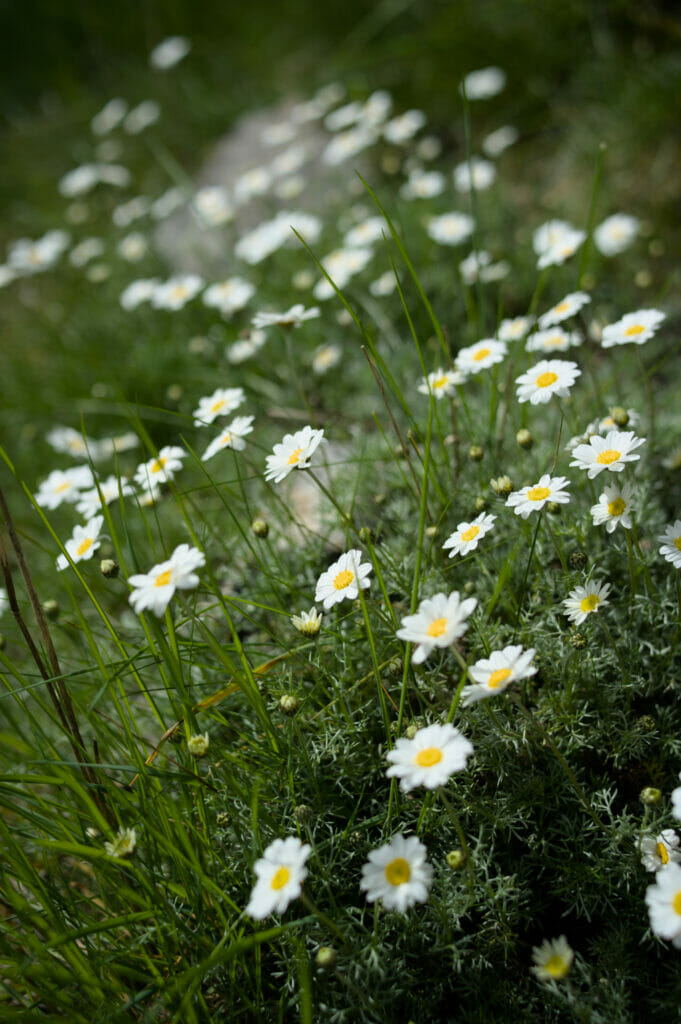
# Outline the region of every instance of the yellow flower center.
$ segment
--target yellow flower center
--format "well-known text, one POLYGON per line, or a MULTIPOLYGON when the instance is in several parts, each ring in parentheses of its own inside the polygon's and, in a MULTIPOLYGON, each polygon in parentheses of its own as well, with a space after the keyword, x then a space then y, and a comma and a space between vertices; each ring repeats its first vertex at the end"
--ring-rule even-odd
POLYGON ((540 486, 536 486, 527 490, 527 498, 532 501, 540 501, 544 500, 550 496, 550 488, 540 486))
POLYGON ((157 575, 154 581, 154 586, 159 587, 167 585, 170 581, 172 576, 172 569, 169 569, 157 575))
POLYGON ((613 449, 606 449, 598 454, 596 461, 598 464, 605 465, 609 465, 615 462, 620 458, 622 453, 613 449))
POLYGON ((301 453, 303 449, 301 447, 294 450, 288 457, 287 464, 292 465, 296 464, 299 461, 301 453))
POLYGON ((188 293, 187 288, 183 285, 177 285, 172 288, 170 295, 174 299, 182 299, 186 297, 188 293))
POLYGON ((681 551, 681 535, 679 535, 679 537, 674 538, 673 543, 676 548, 680 551, 681 551))
POLYGON ((447 375, 443 375, 435 380, 433 383, 433 388, 438 389, 443 388, 447 384, 448 380, 447 375))
POLYGON ((554 334, 544 340, 544 345, 548 347, 554 347, 562 344, 563 340, 563 336, 560 334, 554 334))
POLYGON ((79 545, 76 551, 77 555, 81 556, 87 552, 94 542, 92 538, 85 538, 79 545))
POLYGON ((354 579, 354 575, 351 571, 346 569, 338 573, 335 577, 333 581, 334 588, 339 591, 347 588, 351 584, 354 579))
POLYGON ((480 531, 480 527, 476 525, 472 525, 461 533, 461 540, 467 543, 473 540, 478 535, 480 531))
POLYGON ((636 336, 644 332, 645 328, 643 325, 636 324, 638 325, 632 325, 625 330, 625 336, 629 337, 636 336))
POLYGON ((70 481, 66 481, 58 485, 55 489, 55 493, 62 493, 67 490, 72 486, 70 481))
POLYGON ((420 750, 414 757, 414 763, 421 767, 429 768, 438 763, 442 760, 442 753, 440 749, 435 747, 431 747, 420 750))
POLYGON ((273 890, 280 890, 286 885, 290 878, 291 874, 290 869, 284 866, 280 866, 272 877, 270 885, 273 890))
POLYGON ((672 906, 675 912, 679 915, 681 915, 681 890, 678 890, 675 895, 672 902, 672 906))
POLYGON ((561 979, 567 975, 569 968, 569 966, 564 959, 558 954, 554 954, 547 962, 545 965, 546 972, 554 979, 561 979))
POLYGON ((583 613, 590 613, 594 611, 600 602, 600 598, 595 594, 590 594, 580 601, 580 608, 583 613))
POLYGON ((403 858, 396 858, 387 865, 385 869, 385 875, 388 882, 394 886, 398 886, 409 881, 411 873, 409 864, 407 860, 403 858))
POLYGON ((622 515, 626 508, 626 503, 622 497, 618 497, 607 505, 609 516, 616 517, 622 515))
POLYGON ((159 472, 163 469, 165 465, 167 460, 165 457, 161 457, 153 462, 150 468, 150 473, 155 473, 159 472))
POLYGON ((501 683, 505 681, 511 674, 511 669, 507 667, 495 670, 490 675, 488 681, 488 687, 492 689, 499 687, 501 683))
POLYGON ((480 348, 474 353, 472 357, 473 361, 480 361, 487 357, 490 353, 490 348, 480 348))
POLYGON ((445 632, 448 621, 446 617, 442 617, 431 622, 426 631, 428 636, 433 637, 439 637, 445 632))
POLYGON ((566 312, 569 308, 569 303, 565 300, 560 303, 554 307, 553 312, 560 314, 566 312))
POLYGON ((535 381, 536 386, 542 388, 547 387, 554 383, 558 380, 558 375, 552 371, 547 371, 538 376, 535 381))
POLYGON ((224 406, 226 404, 225 399, 219 399, 210 406, 210 412, 215 413, 221 410, 224 406))
POLYGON ((658 842, 656 845, 656 852, 662 864, 665 865, 669 862, 669 854, 666 845, 662 842, 658 842))

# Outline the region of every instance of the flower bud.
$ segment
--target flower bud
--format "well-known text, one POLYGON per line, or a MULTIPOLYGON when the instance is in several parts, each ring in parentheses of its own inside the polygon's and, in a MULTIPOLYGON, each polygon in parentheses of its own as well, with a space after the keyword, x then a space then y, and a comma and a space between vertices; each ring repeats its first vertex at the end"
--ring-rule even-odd
POLYGON ((312 808, 308 805, 304 804, 300 804, 295 808, 293 813, 296 821, 302 824, 310 824, 314 818, 314 813, 312 808))
POLYGON ((490 479, 490 485, 495 494, 501 497, 506 497, 513 491, 513 483, 508 475, 502 475, 501 477, 490 479))
POLYGON ((299 706, 299 699, 293 694, 282 694, 279 700, 279 708, 284 714, 291 715, 295 713, 299 706))
POLYGON ((568 564, 571 569, 576 570, 582 570, 586 568, 588 564, 588 555, 583 549, 578 549, 572 552, 571 552, 568 558, 568 564))
POLYGON ((110 579, 115 578, 119 575, 120 567, 113 559, 108 558, 106 559, 102 559, 100 563, 100 571, 104 577, 110 579))
POLYGON ((549 501, 546 506, 548 513, 554 515, 560 515, 562 510, 562 506, 560 503, 553 501, 549 501))
POLYGON ((575 632, 570 635, 569 640, 570 643, 575 649, 580 650, 584 649, 587 645, 587 636, 579 632, 575 632))
POLYGON ((450 851, 446 856, 446 862, 450 869, 457 871, 462 869, 466 861, 466 852, 462 849, 458 848, 450 851))
POLYGON ((482 460, 484 456, 484 449, 479 445, 473 445, 469 448, 468 455, 469 459, 474 462, 478 462, 482 460))
POLYGON ((516 441, 519 447, 526 450, 530 450, 534 444, 534 440, 533 436, 529 430, 524 427, 517 432, 516 441))
POLYGON ((611 408, 611 415, 614 422, 618 427, 622 428, 626 427, 630 419, 628 411, 624 408, 620 406, 611 408))
POLYGON ((204 756, 208 750, 209 746, 209 733, 203 734, 195 734, 189 737, 187 741, 187 747, 191 755, 197 758, 204 756))
POLYGON ((359 531, 359 539, 365 544, 369 543, 373 541, 374 537, 372 529, 368 526, 362 526, 359 531))
POLYGON ((640 799, 645 806, 654 806, 659 803, 662 795, 660 790, 654 787, 645 787, 640 794, 640 799))
POLYGON ((337 952, 333 947, 327 946, 321 946, 318 950, 316 956, 316 963, 319 968, 323 970, 332 970, 336 964, 337 956, 337 952))
POLYGON ((43 611, 46 617, 51 620, 57 620, 60 613, 60 609, 56 600, 52 599, 48 599, 42 604, 43 611))
POLYGON ((252 524, 252 530, 255 535, 260 538, 265 538, 268 536, 269 528, 268 523, 261 518, 256 518, 252 524))

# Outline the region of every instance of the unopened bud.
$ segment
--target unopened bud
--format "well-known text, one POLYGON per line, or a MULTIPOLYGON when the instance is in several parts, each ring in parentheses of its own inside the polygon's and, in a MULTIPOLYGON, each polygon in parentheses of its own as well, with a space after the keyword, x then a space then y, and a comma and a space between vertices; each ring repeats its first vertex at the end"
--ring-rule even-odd
POLYGON ((569 640, 570 644, 576 649, 579 650, 584 649, 587 645, 587 637, 583 633, 575 632, 570 635, 569 640))
POLYGON ((106 559, 102 559, 100 563, 100 571, 105 578, 115 578, 119 575, 120 567, 113 559, 108 558, 106 559))
POLYGON ((618 406, 611 409, 611 415, 614 423, 620 427, 626 427, 630 419, 628 411, 622 407, 618 406))
POLYGON ((528 429, 522 428, 516 433, 516 441, 519 447, 523 449, 528 450, 532 448, 534 443, 534 437, 528 429))
POLYGON ((267 522, 260 518, 256 518, 252 524, 252 530, 255 535, 260 538, 265 538, 268 536, 269 526, 267 522))
POLYGON ((513 489, 513 483, 508 475, 503 475, 490 481, 490 485, 495 494, 501 497, 507 497, 513 489))
POLYGON ((299 699, 293 694, 282 694, 279 700, 279 707, 282 712, 286 714, 291 715, 295 713, 299 706, 299 699))
POLYGON ((337 952, 333 947, 327 946, 321 946, 318 950, 316 956, 316 963, 319 968, 323 970, 332 970, 336 964, 337 958, 337 952))
POLYGON ((458 848, 450 851, 446 856, 446 862, 450 869, 457 871, 462 869, 466 861, 466 852, 462 849, 458 848))
POLYGON ((203 734, 195 734, 189 737, 187 741, 187 747, 191 755, 197 758, 199 758, 205 755, 209 748, 209 733, 203 734))
POLYGON ((553 501, 549 501, 546 506, 549 513, 553 515, 557 515, 561 514, 562 508, 561 504, 557 502, 553 501))
POLYGON ((56 600, 52 599, 48 599, 42 604, 43 611, 46 617, 51 620, 57 620, 60 613, 60 609, 56 600))
POLYGON ((646 806, 655 806, 660 802, 662 794, 658 788, 654 787, 645 787, 640 794, 640 799, 646 806))
POLYGON ((583 549, 578 549, 572 552, 571 552, 568 558, 568 564, 571 569, 578 570, 582 570, 586 568, 588 564, 588 555, 583 549))
POLYGON ((484 449, 479 445, 473 445, 469 448, 468 455, 469 459, 474 462, 478 462, 482 460, 484 456, 484 449))
POLYGON ((295 808, 293 813, 296 821, 302 824, 308 824, 312 822, 314 818, 314 813, 312 808, 305 804, 300 804, 295 808))
POLYGON ((359 531, 359 538, 364 544, 369 543, 373 541, 373 533, 372 529, 368 526, 362 526, 359 531))
POLYGON ((487 497, 481 495, 476 498, 475 503, 475 508, 477 512, 481 512, 485 510, 487 506, 487 497))

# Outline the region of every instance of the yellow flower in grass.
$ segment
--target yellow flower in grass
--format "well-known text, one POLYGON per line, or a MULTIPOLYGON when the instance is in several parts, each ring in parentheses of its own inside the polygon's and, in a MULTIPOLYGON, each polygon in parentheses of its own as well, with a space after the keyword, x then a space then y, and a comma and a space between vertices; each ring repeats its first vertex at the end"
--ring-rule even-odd
POLYGON ((417 837, 398 834, 387 844, 369 853, 368 862, 363 866, 360 889, 365 892, 367 901, 372 902, 380 900, 385 908, 403 913, 414 904, 426 902, 432 881, 432 867, 426 860, 427 850, 417 837))
POLYGON ((608 598, 610 587, 609 583, 601 583, 592 581, 585 586, 576 587, 563 602, 565 613, 569 620, 576 625, 582 624, 588 616, 597 612, 603 606, 609 603, 608 598))

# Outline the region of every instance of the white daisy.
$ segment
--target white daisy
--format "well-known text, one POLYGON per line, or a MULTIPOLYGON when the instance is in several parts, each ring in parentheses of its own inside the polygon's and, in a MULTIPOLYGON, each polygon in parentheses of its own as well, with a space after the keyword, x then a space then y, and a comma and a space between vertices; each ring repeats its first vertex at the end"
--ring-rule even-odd
POLYGON ((153 278, 151 279, 139 279, 132 282, 124 289, 120 296, 119 301, 123 309, 130 311, 135 309, 144 302, 150 301, 160 283, 159 279, 153 278))
POLYGON ((507 352, 507 346, 505 342, 494 339, 488 338, 482 340, 471 346, 459 350, 456 356, 455 363, 457 369, 466 374, 475 374, 503 360, 507 352))
POLYGON ((187 274, 172 277, 155 287, 151 295, 151 303, 154 308, 172 311, 180 310, 204 288, 204 280, 198 274, 187 274))
POLYGON ((193 589, 198 586, 199 578, 193 571, 205 565, 205 555, 197 549, 185 543, 180 545, 174 550, 169 559, 152 567, 147 574, 137 574, 129 577, 128 582, 133 589, 129 601, 137 615, 146 610, 152 611, 157 617, 161 617, 177 589, 193 589))
POLYGON ((665 869, 671 864, 681 862, 681 853, 678 849, 680 842, 679 835, 672 829, 665 829, 656 838, 650 837, 642 838, 640 845, 641 862, 646 870, 656 872, 661 869, 665 869))
POLYGON ((304 635, 316 635, 319 631, 321 627, 323 617, 313 605, 309 612, 302 611, 299 616, 295 614, 291 616, 291 622, 295 629, 296 629, 304 635))
POLYGON ((574 226, 565 221, 558 219, 553 219, 546 222, 536 229, 533 235, 533 248, 538 257, 560 243, 561 239, 567 236, 574 230, 574 226))
POLYGON ((432 866, 426 861, 427 849, 416 836, 406 837, 400 833, 393 837, 389 843, 369 853, 368 862, 363 866, 360 889, 365 892, 367 901, 381 900, 385 909, 403 913, 414 904, 426 902, 432 881, 432 866))
POLYGON ((538 324, 541 330, 555 325, 575 315, 585 305, 591 301, 591 297, 586 292, 575 292, 567 295, 539 318, 538 324))
POLYGON ((594 525, 605 525, 607 533, 613 533, 619 524, 625 529, 632 529, 631 515, 633 508, 631 499, 634 490, 633 486, 627 482, 620 488, 615 484, 605 487, 604 491, 599 497, 598 503, 592 506, 590 510, 594 525))
POLYGON ((370 245, 380 240, 384 234, 389 233, 384 217, 376 215, 365 219, 357 224, 346 233, 343 242, 344 246, 352 248, 370 245))
POLYGON ((487 135, 482 142, 482 148, 484 153, 491 158, 497 157, 516 142, 519 137, 519 132, 513 125, 504 125, 487 135))
POLYGON ((448 647, 457 639, 464 635, 468 627, 468 619, 477 606, 477 600, 471 597, 461 601, 459 591, 453 591, 448 595, 438 593, 420 603, 416 614, 403 617, 401 627, 396 634, 398 638, 417 645, 412 655, 412 663, 421 664, 435 647, 443 648, 448 647))
POLYGON ((504 89, 506 82, 506 73, 500 68, 496 66, 491 66, 469 72, 464 78, 460 90, 466 97, 469 101, 483 100, 495 96, 504 89))
POLYGON ((287 311, 280 313, 257 313, 252 319, 252 326, 257 329, 276 325, 291 328, 300 326, 305 321, 318 318, 320 315, 320 311, 319 307, 312 307, 307 309, 301 304, 296 304, 287 311))
POLYGON ((532 352, 538 351, 548 353, 559 351, 565 351, 572 347, 576 347, 582 344, 582 335, 576 331, 568 332, 559 327, 554 327, 544 330, 537 331, 528 338, 525 347, 526 351, 532 352))
POLYGON ((647 888, 645 900, 648 907, 651 928, 654 934, 664 939, 671 940, 676 948, 681 949, 681 865, 672 862, 664 871, 657 872, 655 883, 647 888))
POLYGON ((570 389, 581 372, 576 363, 564 360, 542 360, 516 379, 518 403, 530 402, 535 405, 548 403, 553 395, 560 397, 568 397, 570 389))
POLYGON ((452 246, 458 245, 472 235, 474 224, 473 218, 468 214, 452 211, 429 219, 426 226, 427 233, 431 239, 440 244, 452 246))
POLYGON ((572 453, 574 457, 569 466, 587 470, 589 479, 593 479, 604 470, 615 472, 623 471, 625 464, 639 459, 640 455, 633 452, 644 443, 646 439, 638 438, 631 432, 621 432, 613 430, 608 432, 605 438, 597 434, 592 435, 587 443, 578 445, 574 448, 572 453))
POLYGON ((116 500, 134 493, 134 488, 129 482, 112 475, 104 480, 99 480, 96 486, 89 490, 81 492, 78 497, 78 501, 76 505, 76 511, 86 519, 90 519, 101 509, 103 505, 107 505, 116 500))
POLYGON ((136 847, 136 830, 133 828, 120 828, 113 841, 106 841, 104 844, 105 851, 109 856, 122 858, 133 854, 136 847))
MULTIPOLYGON (((373 251, 370 247, 358 248, 346 248, 335 249, 321 261, 324 269, 338 288, 343 288, 357 273, 361 272, 373 256, 373 251)), ((334 289, 325 276, 317 282, 313 289, 313 296, 318 300, 325 300, 331 298, 335 293, 334 289)))
POLYGON ((161 448, 157 456, 138 466, 133 479, 142 489, 149 489, 174 479, 175 473, 182 468, 182 460, 187 456, 185 450, 177 446, 166 446, 161 448))
POLYGON ((383 137, 389 144, 400 145, 410 140, 426 123, 426 116, 423 111, 416 109, 411 109, 385 123, 383 127, 383 137))
POLYGON ((313 355, 312 364, 313 372, 318 375, 322 375, 335 366, 341 361, 342 355, 342 350, 340 346, 332 343, 317 347, 313 355))
MULTIPOLYGON (((64 545, 66 551, 74 563, 90 559, 100 546, 99 535, 104 521, 103 516, 98 515, 86 522, 84 526, 76 525, 71 538, 64 545)), ((57 557, 56 564, 59 571, 66 569, 71 564, 64 553, 57 557)))
POLYGON ((264 345, 267 338, 267 333, 263 330, 256 330, 254 329, 246 332, 226 348, 225 353, 229 362, 235 365, 245 361, 255 355, 264 345))
POLYGON ((254 286, 244 278, 236 276, 211 285, 203 292, 202 301, 207 308, 216 308, 224 317, 228 317, 244 308, 255 292, 254 286))
POLYGON ((241 387, 235 388, 218 388, 211 395, 202 397, 193 413, 195 427, 211 424, 216 418, 231 414, 244 401, 245 395, 241 387))
POLYGON ((419 393, 428 395, 432 394, 438 400, 450 395, 454 392, 456 386, 462 384, 465 378, 463 374, 456 370, 450 370, 446 371, 439 367, 437 370, 429 374, 418 387, 419 393))
POLYGON ((234 215, 234 207, 225 189, 219 186, 207 186, 196 191, 193 201, 193 207, 201 223, 207 227, 216 227, 231 221, 234 215))
POLYGON ((409 173, 407 180, 400 190, 400 195, 406 199, 431 198, 441 194, 446 186, 446 178, 440 171, 425 171, 420 168, 414 168, 409 173))
POLYGON ((633 241, 637 235, 640 223, 638 218, 628 214, 618 213, 607 218, 594 230, 593 237, 595 245, 603 255, 610 256, 617 255, 626 249, 633 241))
POLYGON ((570 499, 569 494, 563 489, 570 481, 564 477, 552 477, 548 474, 543 474, 537 484, 523 488, 519 491, 512 492, 508 497, 505 504, 509 507, 514 508, 515 513, 523 518, 528 518, 531 513, 542 509, 547 502, 568 503, 570 499))
POLYGON ((489 187, 496 180, 496 168, 492 162, 477 156, 472 156, 467 160, 462 162, 455 167, 453 173, 454 186, 458 192, 466 193, 472 190, 481 191, 489 187))
POLYGON ((151 67, 157 71, 163 71, 168 70, 173 67, 185 57, 189 53, 191 46, 190 42, 186 37, 178 36, 172 36, 165 39, 154 47, 149 56, 149 62, 151 67))
POLYGON ((273 913, 284 913, 290 902, 300 895, 303 883, 307 875, 306 862, 312 851, 310 845, 302 843, 298 836, 289 836, 285 840, 279 839, 272 842, 263 852, 263 857, 258 859, 253 867, 257 879, 245 911, 256 920, 261 920, 273 913))
POLYGON ((601 338, 601 347, 606 348, 632 343, 642 345, 654 335, 658 327, 666 317, 666 313, 653 309, 644 309, 627 314, 618 321, 603 327, 601 338))
POLYGON ((673 524, 667 527, 664 534, 657 538, 663 543, 658 552, 676 568, 681 568, 681 519, 677 519, 673 524))
POLYGON ((293 434, 286 434, 281 442, 274 445, 273 454, 266 458, 267 466, 264 479, 279 483, 294 469, 304 469, 308 467, 310 459, 319 445, 324 439, 324 429, 315 429, 308 425, 293 434))
POLYGON ((501 321, 497 330, 497 336, 500 341, 509 342, 523 338, 527 335, 534 323, 534 317, 530 316, 522 316, 513 318, 506 318, 501 321))
POLYGON ((443 725, 435 724, 418 730, 412 738, 401 737, 396 742, 395 746, 387 755, 387 760, 392 763, 385 773, 388 778, 396 777, 400 779, 400 787, 405 793, 422 784, 428 789, 434 789, 445 784, 454 772, 465 769, 467 759, 473 752, 473 746, 450 722, 443 725))
POLYGON ((491 653, 489 658, 481 659, 469 668, 468 673, 475 683, 465 687, 462 694, 462 705, 467 706, 481 699, 496 695, 504 691, 511 683, 534 675, 538 669, 531 663, 536 651, 532 648, 524 651, 521 645, 512 645, 491 653))
POLYGON ((537 261, 537 269, 543 269, 550 266, 561 265, 574 254, 584 241, 587 235, 583 230, 573 229, 569 232, 566 232, 555 245, 548 249, 540 255, 537 261))
POLYGON ((448 557, 452 558, 459 554, 463 556, 476 549, 479 542, 493 527, 496 516, 482 512, 471 522, 460 522, 455 530, 442 545, 444 550, 451 549, 448 557))
POLYGON ((540 947, 533 947, 533 965, 530 971, 541 981, 551 981, 561 980, 567 976, 571 967, 575 954, 569 945, 565 936, 561 936, 557 939, 545 940, 540 947))
POLYGON ((81 491, 92 487, 94 483, 92 472, 89 466, 81 465, 64 471, 58 470, 52 471, 46 479, 41 482, 35 494, 35 501, 42 507, 52 510, 60 506, 63 502, 74 503, 81 497, 81 491))
POLYGON ((205 462, 214 456, 217 452, 227 448, 237 451, 243 450, 247 443, 242 439, 252 431, 252 423, 255 416, 243 416, 235 418, 209 445, 200 459, 205 462))
POLYGON ((581 625, 589 615, 598 612, 599 608, 609 603, 608 596, 610 589, 610 584, 592 581, 585 586, 577 586, 562 603, 564 605, 567 618, 576 625, 581 625))
POLYGON ((362 552, 356 549, 352 549, 342 554, 338 560, 319 576, 316 586, 314 602, 322 602, 325 610, 329 609, 335 604, 345 599, 353 600, 358 597, 359 589, 366 589, 371 585, 368 576, 372 570, 372 564, 361 562, 362 552))

